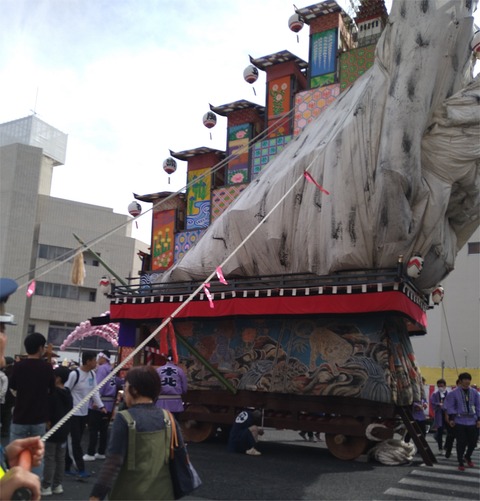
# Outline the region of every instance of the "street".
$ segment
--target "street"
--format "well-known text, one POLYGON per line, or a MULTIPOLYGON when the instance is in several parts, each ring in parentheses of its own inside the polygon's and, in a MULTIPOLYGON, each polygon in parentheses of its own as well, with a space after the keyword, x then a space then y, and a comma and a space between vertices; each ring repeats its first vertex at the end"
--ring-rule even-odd
MULTIPOLYGON (((188 500, 395 500, 403 499, 416 500, 478 500, 480 475, 480 450, 476 449, 472 459, 477 466, 462 473, 456 469, 455 452, 449 460, 438 455, 438 464, 433 467, 424 466, 419 454, 410 465, 388 466, 368 461, 365 455, 354 461, 341 461, 331 456, 323 441, 315 443, 305 442, 296 432, 267 429, 259 447, 263 455, 258 457, 227 453, 225 441, 216 439, 200 444, 189 444, 189 450, 191 459, 203 481, 203 485, 191 496, 183 499, 188 500)), ((48 497, 53 500, 84 500, 88 498, 96 474, 101 466, 101 460, 86 464, 93 477, 85 481, 67 478, 64 483, 65 494, 48 497)), ((435 453, 433 438, 431 433, 427 438, 435 453)))

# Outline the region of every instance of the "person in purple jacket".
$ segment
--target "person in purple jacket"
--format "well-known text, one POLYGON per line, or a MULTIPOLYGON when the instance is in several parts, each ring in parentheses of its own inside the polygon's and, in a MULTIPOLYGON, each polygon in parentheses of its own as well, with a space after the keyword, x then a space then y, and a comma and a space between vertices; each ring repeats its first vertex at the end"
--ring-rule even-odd
POLYGON ((156 406, 169 411, 177 418, 179 413, 183 412, 184 408, 182 397, 187 391, 187 378, 182 368, 173 363, 171 355, 170 353, 166 359, 166 363, 157 369, 161 382, 161 391, 157 401, 156 406))
POLYGON ((476 446, 477 436, 477 429, 480 428, 480 397, 478 392, 474 389, 470 387, 471 379, 471 375, 465 372, 459 375, 459 385, 447 395, 445 402, 445 406, 449 419, 450 424, 454 429, 456 440, 457 459, 459 464, 458 471, 465 471, 464 461, 470 468, 475 466, 471 459, 471 456, 476 446))
MULTIPOLYGON (((83 457, 84 461, 93 461, 97 459, 105 459, 105 454, 107 445, 108 429, 114 408, 117 394, 121 380, 118 378, 114 377, 99 390, 99 395, 105 407, 106 413, 101 412, 90 403, 88 414, 88 419, 89 439, 87 453, 83 457), (97 440, 98 442, 98 452, 96 452, 97 448, 97 440)), ((97 355, 96 383, 97 385, 105 379, 112 371, 112 367, 110 363, 111 355, 108 350, 104 350, 97 355)))
POLYGON ((430 398, 430 404, 434 412, 434 426, 436 429, 435 438, 437 442, 439 453, 443 454, 443 435, 446 427, 444 408, 444 402, 448 392, 446 388, 446 381, 443 379, 439 379, 436 384, 438 389, 434 392, 433 392, 430 398))

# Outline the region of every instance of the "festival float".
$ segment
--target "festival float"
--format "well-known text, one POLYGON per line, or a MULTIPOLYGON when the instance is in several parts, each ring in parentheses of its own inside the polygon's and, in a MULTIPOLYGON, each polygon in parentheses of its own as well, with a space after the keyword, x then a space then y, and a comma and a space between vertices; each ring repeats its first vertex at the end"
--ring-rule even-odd
POLYGON ((215 106, 202 118, 208 129, 216 123, 215 114, 227 118, 226 151, 203 147, 171 153, 171 160, 187 161, 187 187, 183 193, 162 192, 135 196, 136 200, 153 204, 151 255, 145 256, 142 275, 137 282, 111 287, 110 320, 119 323, 120 358, 140 347, 134 363, 158 363, 157 357, 170 349, 188 374, 187 408, 180 418, 187 441, 204 441, 219 430, 227 430, 241 407, 261 408, 264 426, 326 433, 327 448, 339 459, 354 459, 374 445, 392 438, 397 420, 403 420, 427 465, 436 461, 410 416, 412 401, 420 400, 422 383, 409 336, 427 334, 427 310, 440 303, 444 293, 441 283, 454 266, 456 254, 478 226, 479 192, 479 79, 473 78, 474 48, 473 2, 450 0, 394 2, 389 18, 383 0, 362 1, 353 20, 334 0, 328 0, 295 11, 288 23, 294 34, 309 26, 309 63, 286 51, 251 59, 243 77, 250 84, 265 74, 266 106, 243 100, 215 106))

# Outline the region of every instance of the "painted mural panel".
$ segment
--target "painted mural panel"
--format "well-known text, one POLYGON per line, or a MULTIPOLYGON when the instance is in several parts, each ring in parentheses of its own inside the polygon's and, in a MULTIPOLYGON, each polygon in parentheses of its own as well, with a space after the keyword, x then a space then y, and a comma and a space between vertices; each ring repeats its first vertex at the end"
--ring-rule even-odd
POLYGON ((344 52, 340 56, 340 86, 342 91, 348 87, 363 74, 373 65, 376 45, 376 44, 344 52))
POLYGON ((174 243, 175 215, 176 211, 172 209, 153 213, 153 233, 152 263, 152 270, 165 270, 172 266, 174 262, 174 243))
POLYGON ((175 235, 175 262, 182 258, 199 240, 206 230, 194 230, 190 231, 186 231, 180 232, 175 235))
MULTIPOLYGON (((421 387, 418 383, 420 376, 403 319, 388 315, 375 317, 356 316, 346 317, 270 317, 266 319, 241 317, 233 318, 188 320, 175 322, 175 329, 183 336, 238 389, 280 393, 329 396, 344 396, 402 405, 409 405, 421 387)), ((179 352, 182 365, 187 368, 190 389, 224 388, 214 376, 179 344, 179 352)))
POLYGON ((253 150, 252 173, 252 179, 255 179, 265 167, 277 154, 281 152, 292 139, 292 135, 277 137, 260 141, 254 144, 253 150))
POLYGON ((340 85, 337 84, 332 85, 320 88, 312 89, 299 93, 295 97, 294 133, 296 137, 306 126, 309 123, 319 116, 330 104, 336 100, 340 93, 340 85))
POLYGON ((244 183, 249 181, 249 162, 250 156, 248 147, 252 132, 252 125, 248 123, 234 126, 228 128, 227 138, 228 150, 228 156, 232 158, 228 161, 227 184, 231 185, 244 183))
POLYGON ((188 186, 187 195, 187 217, 186 230, 192 229, 205 228, 209 226, 210 222, 211 201, 210 197, 211 185, 211 175, 208 173, 210 169, 204 169, 189 171, 187 175, 188 186))
POLYGON ((338 33, 336 28, 311 35, 309 63, 310 65, 310 72, 309 76, 310 82, 310 88, 314 88, 323 85, 334 83, 334 76, 336 72, 336 60, 338 40, 338 33), (323 75, 330 75, 327 80, 318 77, 323 75))
POLYGON ((212 195, 212 222, 222 214, 247 186, 246 184, 239 185, 227 186, 213 190, 212 195))
POLYGON ((291 101, 291 76, 286 76, 281 78, 275 79, 268 82, 268 120, 282 116, 290 111, 291 101))

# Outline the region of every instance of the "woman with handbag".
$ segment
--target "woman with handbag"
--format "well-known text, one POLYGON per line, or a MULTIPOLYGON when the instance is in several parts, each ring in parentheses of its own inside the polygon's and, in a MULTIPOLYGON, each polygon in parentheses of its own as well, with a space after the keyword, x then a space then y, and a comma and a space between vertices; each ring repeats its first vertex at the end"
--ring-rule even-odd
POLYGON ((175 499, 169 467, 170 459, 170 447, 172 432, 172 423, 160 408, 154 406, 161 389, 160 377, 152 366, 143 366, 129 369, 125 381, 124 396, 128 409, 117 413, 113 423, 106 458, 90 496, 90 500, 104 499, 108 495, 110 500, 168 500, 175 499))

